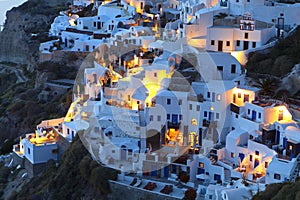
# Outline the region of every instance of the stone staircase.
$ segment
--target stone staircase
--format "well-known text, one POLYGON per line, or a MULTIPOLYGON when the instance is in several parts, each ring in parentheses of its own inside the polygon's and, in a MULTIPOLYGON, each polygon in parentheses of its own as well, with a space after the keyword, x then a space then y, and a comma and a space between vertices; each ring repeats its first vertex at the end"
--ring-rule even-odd
POLYGON ((295 182, 297 177, 299 176, 300 168, 300 154, 298 154, 296 158, 296 165, 295 169, 294 169, 291 177, 291 181, 295 182))

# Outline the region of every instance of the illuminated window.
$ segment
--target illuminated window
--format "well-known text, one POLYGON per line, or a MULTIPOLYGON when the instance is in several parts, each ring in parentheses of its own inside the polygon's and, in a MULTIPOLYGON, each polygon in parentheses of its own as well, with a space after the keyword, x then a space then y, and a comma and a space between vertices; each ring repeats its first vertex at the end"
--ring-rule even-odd
POLYGON ((283 110, 279 110, 278 119, 278 121, 283 120, 283 110))
POLYGON ((293 146, 291 144, 289 147, 289 150, 293 151, 291 150, 293 150, 293 146))
POLYGON ((268 162, 265 162, 265 168, 269 167, 268 166, 268 162))
POLYGON ((231 153, 231 158, 234 158, 235 156, 235 155, 232 151, 231 153))
POLYGON ((221 101, 221 95, 219 94, 217 94, 217 99, 216 97, 217 101, 221 101))
POLYGON ((200 162, 199 163, 199 168, 204 168, 204 163, 200 162))
POLYGON ((197 125, 197 121, 194 117, 191 121, 192 126, 193 125, 197 125))

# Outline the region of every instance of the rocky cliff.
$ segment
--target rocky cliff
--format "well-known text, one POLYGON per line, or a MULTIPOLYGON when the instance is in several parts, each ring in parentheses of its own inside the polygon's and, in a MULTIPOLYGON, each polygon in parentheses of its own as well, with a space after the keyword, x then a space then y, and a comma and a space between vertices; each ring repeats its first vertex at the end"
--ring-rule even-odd
POLYGON ((18 7, 11 10, 7 12, 7 18, 5 23, 5 27, 0 34, 0 61, 16 63, 28 66, 27 70, 33 71, 37 63, 38 59, 38 48, 41 41, 45 40, 45 34, 49 29, 54 17, 58 15, 59 11, 66 9, 66 3, 70 0, 57 0, 53 1, 39 0, 29 0, 29 1, 18 7), (37 37, 34 35, 37 34, 37 37))
MULTIPOLYGON (((38 97, 43 88, 41 87, 36 87, 36 80, 45 81, 43 77, 40 76, 38 59, 39 52, 38 51, 40 43, 49 40, 47 33, 54 18, 58 15, 60 11, 67 9, 69 0, 54 0, 50 1, 42 0, 30 0, 22 5, 7 12, 7 17, 4 30, 0 34, 0 147, 5 139, 12 139, 19 135, 33 130, 37 123, 41 120, 64 115, 67 109, 71 99, 65 95, 50 101, 39 101, 38 97)), ((46 72, 41 73, 47 78, 46 72)), ((74 68, 70 67, 68 68, 71 72, 74 68)), ((55 70, 52 77, 56 77, 55 70)))

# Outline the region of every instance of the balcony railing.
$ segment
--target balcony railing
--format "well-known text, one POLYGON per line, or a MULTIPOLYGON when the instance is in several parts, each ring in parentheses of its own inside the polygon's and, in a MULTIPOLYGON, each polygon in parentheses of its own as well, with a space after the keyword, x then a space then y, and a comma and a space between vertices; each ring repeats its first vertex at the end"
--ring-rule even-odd
POLYGON ((230 111, 235 112, 233 113, 239 114, 240 112, 240 107, 232 103, 230 105, 230 111))

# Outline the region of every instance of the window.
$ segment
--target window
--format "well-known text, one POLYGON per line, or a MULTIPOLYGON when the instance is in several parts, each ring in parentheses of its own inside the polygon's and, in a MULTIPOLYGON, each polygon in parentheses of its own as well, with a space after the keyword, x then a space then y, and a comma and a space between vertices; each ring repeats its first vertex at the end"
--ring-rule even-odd
POLYGON ((28 153, 29 155, 30 153, 30 148, 27 149, 28 153))
POLYGON ((189 110, 192 110, 192 106, 193 108, 192 104, 189 104, 189 110))
POLYGON ((256 42, 252 42, 252 48, 256 48, 256 42))
POLYGON ((210 92, 207 92, 207 98, 210 98, 210 92))
POLYGON ((237 113, 235 117, 238 119, 238 115, 237 113))
POLYGON ((255 155, 259 156, 257 155, 259 155, 259 151, 255 151, 255 155))
POLYGON ((236 73, 236 66, 237 65, 233 64, 231 66, 231 73, 236 73))
POLYGON ((203 162, 199 162, 199 168, 204 168, 204 163, 203 162))
POLYGON ((259 111, 258 116, 258 118, 261 119, 261 113, 259 111))
POLYGON ((170 120, 170 114, 167 114, 167 120, 170 120))
POLYGON ((279 110, 278 119, 278 121, 283 120, 283 110, 279 110))
POLYGON ((250 115, 250 109, 248 109, 247 114, 250 115))
POLYGON ((231 153, 231 158, 234 158, 235 156, 235 155, 232 151, 231 153))
POLYGON ((241 93, 238 93, 238 98, 241 98, 241 93))
POLYGON ((230 41, 226 41, 226 46, 230 46, 230 41))
POLYGON ((207 111, 204 111, 204 117, 207 117, 207 111))
POLYGON ((140 131, 140 127, 138 126, 136 126, 136 131, 140 131))
POLYGON ((239 48, 240 44, 240 40, 237 40, 236 42, 236 46, 238 46, 239 48))
POLYGON ((223 71, 223 66, 217 66, 217 70, 219 71, 223 71))
POLYGON ((211 40, 211 45, 215 45, 215 41, 213 40, 211 40))
POLYGON ((293 146, 291 144, 289 147, 289 150, 293 151, 291 150, 293 150, 293 146))
POLYGON ((157 121, 161 121, 161 116, 159 114, 157 117, 157 121))
POLYGON ((171 103, 171 99, 167 99, 167 104, 170 105, 171 103))
POLYGON ((274 175, 274 179, 281 180, 281 175, 276 173, 274 175))
POLYGON ((244 94, 244 102, 249 102, 249 94, 244 94))
POLYGON ((200 105, 197 105, 197 109, 196 107, 197 111, 200 111, 200 105))
POLYGON ((178 105, 182 105, 182 100, 180 99, 179 98, 178 105))
POLYGON ((249 160, 252 161, 253 161, 253 156, 251 154, 249 160))
POLYGON ((138 106, 140 103, 140 101, 137 101, 138 106))
POLYGON ((150 115, 150 121, 153 121, 153 115, 150 115))
POLYGON ((236 103, 236 94, 233 94, 233 103, 236 103))
POLYGON ((217 101, 221 101, 221 94, 217 94, 217 98, 216 96, 217 101))
POLYGON ((112 150, 112 153, 115 153, 115 150, 112 150))
POLYGON ((240 0, 236 0, 237 4, 239 1, 240 0))
POLYGON ((219 113, 216 113, 216 119, 219 119, 219 113))
POLYGON ((269 167, 268 166, 268 162, 265 162, 265 168, 269 167))
POLYGON ((55 154, 57 154, 58 153, 58 149, 52 149, 52 153, 55 154))
POLYGON ((248 39, 249 34, 247 33, 245 33, 244 36, 245 39, 248 39))
POLYGON ((179 116, 179 120, 182 120, 182 115, 180 114, 179 116))
POLYGON ((96 27, 96 22, 92 23, 94 24, 94 27, 96 27))
POLYGON ((157 77, 157 73, 155 71, 154 76, 155 77, 157 77))
POLYGON ((127 96, 128 101, 130 101, 131 97, 130 99, 130 95, 127 96))

